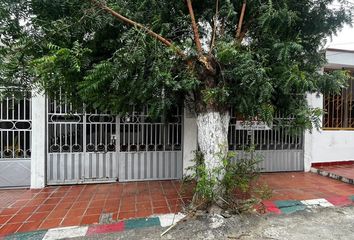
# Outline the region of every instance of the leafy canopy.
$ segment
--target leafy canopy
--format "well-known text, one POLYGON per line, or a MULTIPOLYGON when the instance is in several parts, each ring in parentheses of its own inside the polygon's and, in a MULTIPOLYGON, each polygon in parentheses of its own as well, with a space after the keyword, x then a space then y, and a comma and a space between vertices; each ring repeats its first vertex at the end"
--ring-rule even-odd
POLYGON ((1 0, 0 5, 0 78, 2 86, 20 86, 27 89, 41 89, 51 96, 55 96, 60 88, 74 104, 83 102, 96 108, 119 113, 129 111, 131 105, 151 105, 154 114, 166 112, 174 106, 186 103, 198 112, 213 110, 225 111, 231 107, 245 117, 257 116, 265 120, 270 120, 275 110, 295 114, 297 124, 309 128, 320 111, 308 108, 305 98, 305 92, 334 92, 345 86, 347 77, 344 71, 321 74, 317 71, 325 64, 324 46, 326 39, 334 34, 346 23, 351 23, 351 7, 346 1, 338 1, 336 9, 329 8, 333 0, 247 0, 242 27, 239 23, 243 4, 242 0, 192 0, 193 8, 203 49, 200 53, 197 48, 189 10, 185 1, 125 0, 90 1, 76 0, 1 0), (101 7, 106 6, 118 13, 146 27, 172 43, 168 48, 144 29, 118 20, 101 7), (213 71, 208 71, 207 64, 211 65, 213 71), (236 39, 237 28, 239 33, 236 39))

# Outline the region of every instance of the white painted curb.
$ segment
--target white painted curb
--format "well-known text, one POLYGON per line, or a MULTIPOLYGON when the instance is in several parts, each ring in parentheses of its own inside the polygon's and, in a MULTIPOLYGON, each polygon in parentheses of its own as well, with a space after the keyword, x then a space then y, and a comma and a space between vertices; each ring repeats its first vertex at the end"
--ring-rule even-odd
POLYGON ((318 199, 304 200, 300 202, 302 203, 307 207, 311 208, 324 207, 334 207, 334 205, 329 202, 325 199, 321 198, 322 199, 318 199))
POLYGON ((173 214, 172 212, 171 214, 167 214, 159 215, 155 216, 159 218, 161 227, 167 227, 172 225, 178 222, 185 217, 185 215, 181 213, 173 214))
POLYGON ((85 236, 87 232, 88 228, 88 226, 81 227, 75 226, 73 227, 69 227, 59 228, 49 229, 47 233, 45 235, 43 239, 44 240, 54 240, 78 237, 85 236))

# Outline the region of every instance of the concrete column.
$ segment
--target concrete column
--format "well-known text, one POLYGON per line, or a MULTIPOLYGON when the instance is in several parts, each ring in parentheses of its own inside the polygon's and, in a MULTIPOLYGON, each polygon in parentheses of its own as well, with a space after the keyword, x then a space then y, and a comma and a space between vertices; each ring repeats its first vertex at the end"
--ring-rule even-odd
POLYGON ((185 108, 183 117, 184 115, 183 142, 183 174, 188 174, 187 168, 194 165, 193 158, 194 160, 194 153, 197 149, 197 129, 196 118, 195 114, 190 112, 189 110, 185 108))
MULTIPOLYGON (((304 141, 304 168, 306 172, 310 171, 311 165, 314 160, 314 150, 315 152, 314 145, 316 137, 316 136, 320 135, 320 133, 316 128, 312 129, 312 132, 308 131, 305 132, 304 141)), ((323 109, 323 95, 315 93, 313 94, 307 94, 306 98, 307 98, 308 103, 309 107, 314 108, 319 108, 323 109)), ((322 126, 322 116, 321 119, 320 126, 322 126)))
POLYGON ((38 93, 34 93, 32 100, 32 143, 31 166, 31 188, 34 189, 41 188, 45 187, 46 167, 46 100, 45 96, 38 93))

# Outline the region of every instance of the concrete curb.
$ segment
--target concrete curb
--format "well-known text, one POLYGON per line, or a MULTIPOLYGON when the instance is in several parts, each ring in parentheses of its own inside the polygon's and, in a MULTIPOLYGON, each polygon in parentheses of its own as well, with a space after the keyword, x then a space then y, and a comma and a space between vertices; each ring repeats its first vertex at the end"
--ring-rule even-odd
POLYGON ((354 204, 354 195, 350 196, 334 196, 325 198, 315 199, 304 200, 300 201, 296 200, 269 201, 264 201, 262 202, 265 208, 267 213, 282 214, 290 214, 298 211, 302 211, 307 209, 320 208, 333 207, 337 206, 340 207, 352 205, 354 204))
MULTIPOLYGON (((186 217, 181 213, 177 214, 172 214, 154 215, 147 218, 130 219, 110 224, 83 226, 76 226, 60 228, 56 228, 31 232, 20 233, 4 236, 0 236, 0 240, 28 240, 26 239, 35 240, 54 240, 88 236, 118 232, 122 232, 127 230, 151 227, 155 226, 168 227, 186 217)), ((304 200, 300 201, 296 200, 266 201, 262 201, 267 213, 282 214, 290 214, 298 211, 302 211, 307 209, 318 208, 333 207, 338 206, 342 207, 344 206, 353 205, 354 201, 354 195, 350 196, 334 196, 325 198, 304 200)))
POLYGON ((309 170, 313 173, 323 176, 331 178, 337 180, 342 181, 342 182, 354 185, 354 179, 349 178, 338 175, 334 173, 329 172, 321 169, 318 169, 313 167, 309 170))
POLYGON ((154 226, 167 227, 181 220, 186 215, 179 213, 177 214, 170 214, 156 215, 146 218, 130 219, 122 221, 116 223, 100 225, 80 226, 65 227, 61 228, 56 228, 45 230, 31 232, 19 233, 14 234, 0 237, 0 240, 4 239, 5 240, 54 240, 88 236, 117 232, 122 232, 127 230, 143 228, 152 227, 154 226))

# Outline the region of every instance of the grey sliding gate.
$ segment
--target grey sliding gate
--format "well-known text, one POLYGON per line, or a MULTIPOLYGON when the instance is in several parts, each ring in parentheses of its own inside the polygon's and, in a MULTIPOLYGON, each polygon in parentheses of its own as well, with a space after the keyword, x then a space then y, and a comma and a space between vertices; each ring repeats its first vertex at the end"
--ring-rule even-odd
POLYGON ((30 95, 16 97, 13 95, 0 99, 0 188, 25 187, 30 186, 31 162, 30 160, 31 156, 31 99, 30 95))
POLYGON ((161 120, 152 120, 148 115, 147 107, 124 116, 114 116, 109 114, 79 112, 74 112, 69 104, 59 104, 59 102, 48 100, 48 146, 47 169, 47 185, 99 182, 152 180, 165 179, 178 179, 182 177, 182 116, 180 110, 176 110, 171 120, 167 123, 161 120))
POLYGON ((251 146, 253 146, 255 150, 254 154, 261 156, 263 160, 259 165, 262 172, 304 171, 304 160, 303 139, 304 139, 302 130, 292 128, 286 123, 293 119, 290 117, 285 117, 281 115, 277 115, 274 120, 273 126, 270 128, 265 128, 262 125, 259 129, 255 126, 251 127, 252 126, 242 128, 236 117, 232 117, 229 128, 229 150, 238 152, 237 153, 235 160, 250 156, 250 153, 246 150, 251 146))

